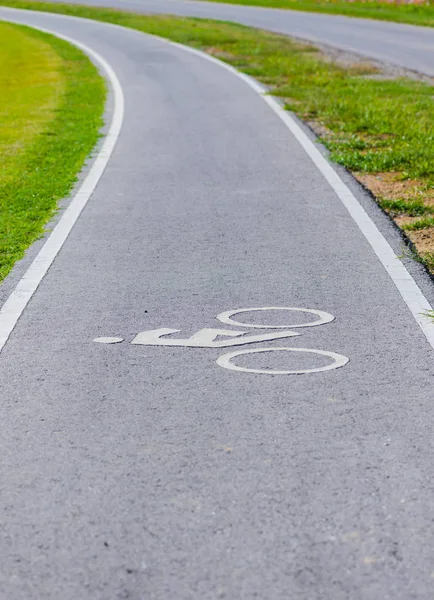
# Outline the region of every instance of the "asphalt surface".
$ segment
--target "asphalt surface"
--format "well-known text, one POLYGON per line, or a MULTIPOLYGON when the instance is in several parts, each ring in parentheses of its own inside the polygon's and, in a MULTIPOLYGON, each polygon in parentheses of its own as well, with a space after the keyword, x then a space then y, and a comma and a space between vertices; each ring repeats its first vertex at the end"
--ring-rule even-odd
MULTIPOLYGON (((99 23, 39 14, 14 13, 1 9, 0 16, 53 29, 90 45, 109 61, 123 85, 127 108, 121 135, 103 178, 0 355, 1 481, 0 598, 7 600, 211 600, 225 598, 232 600, 430 600, 433 588, 433 352, 386 272, 339 199, 277 116, 245 83, 217 65, 145 35, 99 23), (302 375, 265 375, 227 370, 216 364, 218 356, 237 349, 130 345, 137 333, 162 327, 182 330, 174 336, 185 338, 204 328, 229 328, 215 318, 224 311, 261 306, 301 307, 330 312, 336 319, 325 325, 296 329, 302 336, 263 343, 249 348, 293 347, 333 351, 351 359, 340 369, 302 375), (108 346, 92 341, 101 336, 118 336, 126 341, 108 346)), ((238 357, 234 362, 247 368, 306 369, 330 363, 323 356, 277 352, 238 357)), ((361 190, 353 187, 397 252, 401 240, 393 227, 361 190)), ((248 313, 238 319, 256 324, 300 323, 300 315, 248 313)), ((429 283, 419 278, 427 293, 433 295, 429 283)), ((246 328, 250 334, 267 330, 246 328)))
MULTIPOLYGON (((67 0, 71 3, 111 7, 145 13, 160 13, 226 20, 285 34, 328 45, 353 52, 378 60, 434 76, 434 29, 365 19, 356 19, 348 17, 255 7, 241 6, 191 0, 67 0)), ((59 3, 63 0, 52 0, 59 3)))

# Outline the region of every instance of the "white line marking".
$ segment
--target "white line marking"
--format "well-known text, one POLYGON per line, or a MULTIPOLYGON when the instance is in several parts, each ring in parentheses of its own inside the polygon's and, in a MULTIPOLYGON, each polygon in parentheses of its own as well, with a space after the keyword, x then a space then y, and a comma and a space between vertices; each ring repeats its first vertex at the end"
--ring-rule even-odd
POLYGON ((219 357, 216 362, 220 366, 226 369, 241 372, 274 375, 302 374, 322 372, 339 368, 345 365, 349 362, 349 357, 332 352, 313 349, 276 347, 277 348, 264 348, 248 350, 243 350, 227 353, 219 357), (275 351, 297 352, 308 353, 313 353, 332 358, 334 362, 324 367, 301 370, 286 370, 282 371, 262 369, 251 369, 235 365, 229 361, 236 357, 247 354, 254 354, 275 351))
MULTIPOLYGON (((130 32, 155 38, 160 41, 218 65, 242 80, 254 91, 258 93, 291 132, 340 199, 368 242, 389 275, 430 345, 434 350, 434 323, 427 318, 424 313, 433 309, 414 280, 382 234, 356 198, 339 176, 331 165, 305 133, 295 120, 268 92, 262 84, 228 64, 199 50, 169 40, 160 36, 145 34, 137 30, 129 29, 130 32)), ((27 300, 15 320, 5 340, 2 324, 2 312, 4 308, 0 312, 0 352, 28 301, 27 300)), ((96 20, 61 15, 66 19, 94 21, 96 20)), ((127 29, 119 25, 104 22, 104 25, 115 28, 127 29)), ((7 9, 6 11, 22 13, 17 9, 7 9)), ((41 14, 41 11, 24 11, 28 13, 41 14)), ((122 91, 116 77, 113 73, 121 93, 122 91)), ((85 45, 75 44, 84 49, 85 45)), ((29 297, 34 293, 40 280, 29 297)), ((48 30, 44 30, 49 33, 58 34, 48 30)), ((67 41, 76 42, 64 37, 67 41)))
MULTIPOLYGON (((425 296, 383 235, 361 205, 357 199, 332 166, 309 138, 290 113, 283 108, 276 99, 269 95, 267 89, 256 80, 224 62, 199 50, 167 39, 153 34, 145 34, 137 30, 130 29, 136 33, 154 38, 164 43, 204 59, 219 66, 242 80, 263 99, 291 132, 334 191, 344 205, 387 272, 426 338, 434 350, 434 322, 425 316, 425 312, 433 310, 425 296)), ((126 29, 120 25, 104 23, 110 27, 126 29)), ((68 17, 76 20, 80 17, 68 17)))
POLYGON ((183 339, 170 338, 162 337, 181 331, 177 329, 161 328, 159 329, 146 331, 138 333, 136 337, 132 340, 131 344, 135 345, 191 347, 202 348, 222 348, 243 345, 265 341, 270 341, 302 335, 299 333, 287 330, 283 332, 271 332, 263 334, 251 335, 246 335, 246 332, 242 331, 225 330, 208 328, 199 330, 189 338, 183 339), (220 336, 236 338, 231 340, 217 340, 220 336))
POLYGON ((100 338, 96 338, 92 341, 99 343, 108 344, 114 344, 119 343, 124 341, 124 339, 120 337, 98 337, 100 338))
POLYGON ((368 242, 392 280, 432 348, 434 349, 434 323, 424 315, 425 311, 433 310, 423 293, 385 238, 354 195, 331 165, 305 133, 288 111, 283 108, 276 99, 268 95, 268 90, 257 81, 224 62, 201 51, 157 36, 152 36, 164 42, 216 64, 243 80, 251 89, 258 93, 291 132, 342 202, 368 242))
POLYGON ((310 327, 328 323, 333 321, 336 317, 326 312, 312 309, 285 307, 262 307, 260 308, 248 308, 231 311, 226 311, 217 315, 217 319, 226 324, 240 326, 248 328, 271 329, 289 329, 305 327, 310 327), (319 317, 319 320, 309 322, 300 324, 290 325, 265 325, 245 323, 236 321, 231 318, 232 316, 240 313, 264 311, 283 311, 288 311, 305 312, 313 314, 319 317))
MULTIPOLYGON (((349 361, 348 357, 333 352, 311 349, 278 347, 280 348, 263 348, 233 352, 222 355, 216 361, 218 365, 226 369, 234 371, 273 375, 300 374, 322 372, 345 366, 349 361), (312 353, 332 358, 333 362, 327 366, 310 369, 281 371, 266 369, 251 369, 234 365, 231 361, 235 357, 246 354, 252 354, 275 351, 312 353)), ((246 332, 233 330, 206 328, 200 330, 187 339, 166 338, 174 333, 179 333, 179 329, 162 328, 141 332, 132 340, 131 344, 136 345, 159 346, 172 346, 196 348, 218 348, 255 343, 262 341, 269 341, 302 335, 287 329, 283 332, 270 332, 259 335, 246 335, 246 332), (237 338, 230 340, 219 340, 218 337, 237 338)), ((290 310, 313 313, 321 319, 304 325, 298 325, 298 327, 312 326, 330 322, 334 320, 334 316, 319 310, 275 307, 267 308, 254 308, 242 309, 220 313, 217 318, 227 317, 229 324, 231 315, 243 312, 271 310, 290 310)), ((92 341, 107 344, 112 344, 124 341, 121 337, 100 337, 92 341)), ((271 326, 254 325, 253 327, 270 328, 271 326)), ((252 327, 252 325, 242 324, 246 327, 252 327)))
POLYGON ((30 300, 62 247, 99 181, 106 167, 120 133, 124 114, 124 97, 120 83, 114 71, 104 58, 86 45, 72 38, 59 34, 54 31, 37 26, 34 28, 53 35, 76 46, 98 63, 105 75, 112 89, 114 97, 114 108, 113 115, 109 130, 88 174, 63 215, 34 260, 3 306, 0 311, 0 353, 30 300))

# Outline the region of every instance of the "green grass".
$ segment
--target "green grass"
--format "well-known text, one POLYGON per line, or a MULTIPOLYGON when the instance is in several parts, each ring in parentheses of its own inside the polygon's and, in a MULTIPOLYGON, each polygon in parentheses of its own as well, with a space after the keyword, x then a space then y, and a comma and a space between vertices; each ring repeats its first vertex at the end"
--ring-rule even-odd
POLYGON ((44 10, 97 19, 155 34, 210 52, 270 86, 272 94, 282 97, 289 108, 308 121, 312 121, 326 129, 323 141, 332 153, 332 159, 353 171, 376 172, 399 172, 402 176, 434 181, 434 88, 427 84, 407 79, 391 80, 372 79, 372 66, 341 67, 324 60, 314 47, 300 44, 286 37, 224 22, 161 16, 144 16, 107 9, 15 0, 0 0, 0 4, 44 10))
MULTIPOLYGON (((321 139, 330 151, 332 159, 352 171, 370 174, 388 173, 402 181, 410 181, 420 189, 433 190, 434 183, 434 87, 425 83, 409 79, 383 79, 372 65, 364 63, 348 66, 341 66, 328 60, 315 48, 279 35, 226 22, 164 16, 149 16, 96 7, 15 0, 0 0, 0 4, 10 6, 55 12, 113 23, 170 39, 205 51, 231 64, 266 84, 273 95, 281 97, 287 107, 321 132, 321 139)), ((381 193, 381 205, 392 213, 419 216, 432 214, 432 207, 423 204, 423 198, 398 200, 381 193)))
POLYGON ((429 272, 434 273, 434 253, 428 252, 424 253, 421 263, 426 267, 429 272))
POLYGON ((434 214, 434 206, 425 204, 422 199, 414 200, 409 200, 411 201, 400 199, 396 200, 386 199, 379 199, 378 202, 383 209, 389 211, 391 215, 400 215, 405 214, 412 217, 428 214, 434 214))
MULTIPOLYGON (((415 250, 413 253, 414 254, 413 259, 423 265, 430 273, 434 273, 434 253, 430 252, 425 252, 422 257, 419 253, 418 254, 415 250)), ((433 312, 433 319, 434 317, 434 310, 433 312)))
POLYGON ((283 98, 287 106, 305 120, 321 125, 326 131, 322 139, 332 154, 332 159, 351 170, 373 173, 384 172, 398 172, 401 176, 434 181, 434 88, 424 83, 408 79, 380 80, 370 78, 373 70, 370 65, 345 68, 324 60, 314 47, 301 44, 286 37, 225 22, 162 16, 146 16, 107 9, 16 0, 0 0, 0 4, 50 11, 106 21, 165 37, 212 53, 268 85, 272 94, 283 98))
POLYGON ((434 218, 432 217, 425 217, 427 218, 419 219, 411 223, 407 223, 403 225, 402 226, 403 229, 407 231, 414 231, 434 226, 434 218))
POLYGON ((429 319, 434 320, 434 310, 428 310, 422 313, 422 314, 429 319))
POLYGON ((4 278, 17 260, 23 256, 26 248, 44 232, 44 227, 56 209, 58 201, 70 192, 80 170, 99 137, 106 92, 104 82, 93 65, 79 50, 56 38, 28 28, 0 23, 0 280, 4 278))

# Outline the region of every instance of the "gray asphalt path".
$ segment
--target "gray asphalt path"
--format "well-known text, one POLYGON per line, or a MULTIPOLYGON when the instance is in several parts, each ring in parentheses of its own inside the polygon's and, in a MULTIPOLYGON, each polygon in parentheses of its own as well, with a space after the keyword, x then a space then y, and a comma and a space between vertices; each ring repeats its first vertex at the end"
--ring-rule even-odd
MULTIPOLYGON (((372 20, 301 12, 224 4, 191 0, 71 0, 71 3, 105 6, 146 13, 161 13, 227 20, 326 44, 433 76, 434 72, 434 29, 372 20)), ((53 0, 59 2, 63 0, 53 0)))
MULTIPOLYGON (((93 196, 0 355, 1 482, 0 598, 7 600, 214 600, 222 597, 232 600, 431 600, 433 587, 434 503, 432 422, 434 418, 432 351, 378 259, 338 198, 277 116, 246 84, 217 65, 136 32, 57 16, 15 13, 19 21, 51 28, 91 45, 109 61, 121 80, 126 100, 125 122, 113 156, 93 196), (346 366, 331 371, 300 375, 273 376, 226 370, 214 362, 228 349, 131 345, 138 332, 159 328, 181 329, 177 337, 188 337, 202 328, 229 328, 214 318, 222 311, 265 306, 301 307, 330 312, 337 320, 321 326, 297 329, 301 337, 264 343, 249 348, 285 346, 333 351, 351 358, 346 366), (124 343, 109 345, 93 342, 99 336, 122 336, 124 343)), ((247 368, 304 369, 329 364, 325 356, 275 353, 238 357, 234 362, 247 368)), ((238 319, 258 324, 299 323, 300 315, 251 313, 238 319)), ((368 209, 399 254, 399 235, 371 202, 368 209)), ((0 10, 0 17, 11 17, 11 11, 0 10)))

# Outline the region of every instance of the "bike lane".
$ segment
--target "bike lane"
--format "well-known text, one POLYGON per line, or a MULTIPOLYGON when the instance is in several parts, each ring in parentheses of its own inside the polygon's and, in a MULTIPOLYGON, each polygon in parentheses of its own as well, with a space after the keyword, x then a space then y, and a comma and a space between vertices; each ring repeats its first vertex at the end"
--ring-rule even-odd
POLYGON ((2 594, 9 599, 22 598, 246 598, 430 598, 432 583, 430 548, 433 542, 431 465, 432 351, 379 260, 336 195, 284 125, 258 95, 224 69, 162 42, 127 30, 54 16, 27 14, 18 18, 71 36, 92 46, 108 60, 121 80, 126 102, 125 121, 116 148, 98 187, 0 355, 3 474, 2 594), (247 369, 306 370, 327 366, 334 357, 299 351, 307 348, 350 359, 335 369, 299 375, 274 375, 231 370, 217 363, 228 352, 295 347, 296 351, 245 354, 226 360, 247 369), (243 332, 262 341, 231 348, 243 332), (241 308, 301 308, 317 312, 270 310, 239 312, 241 308), (168 340, 191 340, 173 347, 168 340))

